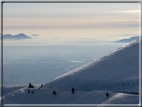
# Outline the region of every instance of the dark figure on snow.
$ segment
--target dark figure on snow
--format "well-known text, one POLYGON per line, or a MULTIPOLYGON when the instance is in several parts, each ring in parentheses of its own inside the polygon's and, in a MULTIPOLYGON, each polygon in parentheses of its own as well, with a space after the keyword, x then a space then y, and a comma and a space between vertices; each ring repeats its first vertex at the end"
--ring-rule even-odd
POLYGON ((109 97, 109 95, 110 94, 106 93, 106 96, 109 97))
POLYGON ((57 94, 55 90, 53 90, 53 94, 56 95, 57 94))
POLYGON ((43 84, 41 84, 41 87, 43 87, 43 84))
POLYGON ((72 92, 74 95, 75 90, 76 89, 72 88, 72 92))
POLYGON ((30 82, 28 88, 34 88, 34 87, 30 82))

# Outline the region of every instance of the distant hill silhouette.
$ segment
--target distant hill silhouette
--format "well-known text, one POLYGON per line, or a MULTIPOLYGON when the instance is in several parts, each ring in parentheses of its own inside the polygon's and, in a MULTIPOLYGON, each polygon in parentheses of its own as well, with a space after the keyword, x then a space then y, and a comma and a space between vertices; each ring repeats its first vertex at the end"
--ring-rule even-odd
POLYGON ((39 36, 37 34, 33 34, 30 36, 39 36))
POLYGON ((7 34, 3 35, 3 39, 17 39, 15 40, 24 39, 31 39, 31 37, 29 37, 23 33, 22 33, 15 35, 7 34))
POLYGON ((115 42, 131 42, 137 39, 139 39, 139 36, 135 36, 127 39, 122 39, 115 42))

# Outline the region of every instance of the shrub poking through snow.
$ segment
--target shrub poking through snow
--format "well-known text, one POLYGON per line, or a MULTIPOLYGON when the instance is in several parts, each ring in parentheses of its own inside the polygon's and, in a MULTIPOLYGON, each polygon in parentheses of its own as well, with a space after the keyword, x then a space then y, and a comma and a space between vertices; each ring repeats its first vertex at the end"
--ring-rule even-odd
POLYGON ((28 88, 34 88, 34 87, 30 82, 28 88))
POLYGON ((110 94, 106 93, 106 96, 109 97, 109 95, 110 94))
POLYGON ((41 84, 41 87, 43 87, 43 84, 41 84))
POLYGON ((29 89, 28 92, 29 93, 30 93, 29 89))
POLYGON ((72 90, 71 90, 74 95, 74 93, 75 91, 73 87, 72 90))
POLYGON ((39 88, 43 87, 43 84, 40 84, 42 85, 38 88, 41 89, 39 88))
POLYGON ((53 94, 56 95, 57 94, 55 90, 53 90, 53 94))

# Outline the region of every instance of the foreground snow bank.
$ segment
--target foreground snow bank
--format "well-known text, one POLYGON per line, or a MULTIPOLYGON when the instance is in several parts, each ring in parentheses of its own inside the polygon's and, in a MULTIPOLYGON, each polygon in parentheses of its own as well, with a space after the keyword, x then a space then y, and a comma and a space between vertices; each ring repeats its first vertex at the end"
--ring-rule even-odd
POLYGON ((139 99, 138 95, 127 94, 119 93, 117 94, 102 104, 138 104, 139 103, 139 99))
POLYGON ((73 95, 70 90, 63 91, 61 90, 57 90, 57 95, 54 95, 52 92, 52 90, 46 90, 36 89, 31 89, 23 88, 9 94, 4 97, 4 103, 7 104, 99 104, 103 103, 107 104, 112 103, 119 104, 121 102, 126 103, 130 104, 128 103, 138 104, 138 95, 126 94, 122 93, 118 93, 104 90, 102 91, 98 90, 90 91, 75 91, 75 92, 73 95), (29 90, 32 92, 32 90, 35 90, 34 91, 33 95, 32 93, 28 93, 28 89, 29 90), (106 96, 106 92, 109 93, 109 97, 106 96), (133 98, 134 102, 130 102, 133 98))
MULTIPOLYGON (((3 84, 3 96, 4 96, 10 93, 23 88, 27 88, 28 86, 29 85, 25 85, 11 84, 3 84)), ((40 87, 41 86, 37 84, 33 86, 35 87, 36 88, 40 87)))

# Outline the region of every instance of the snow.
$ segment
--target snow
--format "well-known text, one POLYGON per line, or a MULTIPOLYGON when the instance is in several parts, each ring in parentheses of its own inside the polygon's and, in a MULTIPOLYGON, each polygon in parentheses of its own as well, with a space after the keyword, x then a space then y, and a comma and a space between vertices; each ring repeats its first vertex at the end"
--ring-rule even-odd
POLYGON ((128 94, 119 93, 117 94, 102 104, 138 104, 139 102, 139 97, 136 95, 134 95, 128 94), (129 100, 128 101, 128 99, 129 99, 129 100))
POLYGON ((3 84, 3 91, 4 89, 3 94, 4 95, 8 94, 14 91, 28 86, 25 85, 20 85, 16 84, 18 85, 14 84, 15 85, 10 84, 6 85, 8 84, 3 84))
POLYGON ((7 98, 3 101, 7 104, 102 104, 100 103, 107 104, 113 103, 116 104, 120 104, 118 103, 123 102, 124 104, 132 100, 133 102, 130 103, 134 104, 138 104, 138 95, 126 94, 113 92, 104 90, 102 91, 98 90, 90 91, 76 91, 73 95, 70 90, 65 91, 59 90, 55 91, 57 92, 57 95, 53 95, 52 92, 52 90, 40 90, 32 89, 34 90, 34 94, 26 92, 29 90, 26 88, 24 88, 12 93, 9 93, 11 94, 5 97, 7 98), (108 97, 104 94, 106 94, 106 92, 108 92, 110 96, 108 97), (12 100, 9 100, 10 99, 12 100))
POLYGON ((115 51, 108 54, 96 60, 78 68, 58 77, 48 83, 45 84, 41 89, 37 88, 41 85, 36 85, 35 89, 31 88, 30 90, 27 86, 5 86, 5 90, 7 90, 7 92, 3 97, 4 104, 95 104, 103 106, 105 104, 139 104, 139 92, 139 40, 136 40, 131 43, 120 48, 115 51), (74 95, 71 91, 72 86, 75 90, 75 91, 74 95), (54 90, 58 93, 55 96, 52 92, 54 90), (106 96, 106 93, 108 93, 109 97, 106 96), (29 89, 30 93, 27 93, 29 89), (32 91, 34 91, 33 95, 32 91))

